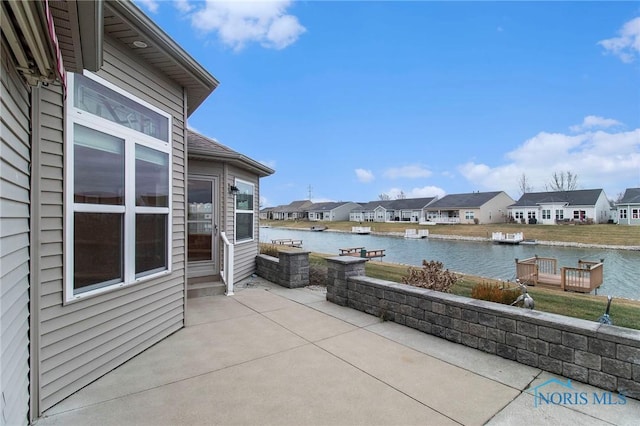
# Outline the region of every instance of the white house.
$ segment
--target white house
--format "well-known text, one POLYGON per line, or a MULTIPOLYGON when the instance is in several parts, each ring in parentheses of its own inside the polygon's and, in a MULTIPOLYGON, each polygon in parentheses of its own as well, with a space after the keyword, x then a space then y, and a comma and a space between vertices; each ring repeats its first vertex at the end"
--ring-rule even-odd
POLYGON ((611 217, 610 203, 603 189, 587 189, 585 190, 538 192, 524 193, 519 200, 508 208, 509 215, 518 222, 530 223, 553 224, 573 221, 582 222, 607 223, 611 217))
POLYGON ((640 225, 640 188, 627 188, 621 200, 617 203, 616 203, 618 215, 617 219, 617 223, 623 225, 640 225))
POLYGON ((321 203, 315 203, 309 207, 307 211, 309 221, 348 221, 350 211, 360 206, 359 204, 352 202, 323 202, 321 203))

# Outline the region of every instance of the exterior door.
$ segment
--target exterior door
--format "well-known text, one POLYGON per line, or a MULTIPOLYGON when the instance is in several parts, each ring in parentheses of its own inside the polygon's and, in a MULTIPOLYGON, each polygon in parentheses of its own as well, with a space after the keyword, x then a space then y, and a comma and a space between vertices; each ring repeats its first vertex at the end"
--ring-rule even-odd
POLYGON ((189 278, 212 276, 219 274, 218 237, 218 227, 216 211, 216 178, 188 178, 188 248, 189 278))

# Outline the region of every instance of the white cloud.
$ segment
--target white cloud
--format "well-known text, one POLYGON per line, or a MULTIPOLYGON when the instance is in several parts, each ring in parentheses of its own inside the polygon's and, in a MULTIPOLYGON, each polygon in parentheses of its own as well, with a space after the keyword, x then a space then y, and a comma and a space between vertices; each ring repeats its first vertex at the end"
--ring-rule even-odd
POLYGON ((191 12, 194 8, 194 7, 190 2, 189 0, 174 0, 173 3, 176 9, 183 13, 187 13, 191 12))
POLYGON ((446 191, 440 187, 432 186, 427 186, 420 188, 414 188, 410 190, 407 194, 407 198, 417 198, 436 197, 441 198, 446 195, 446 191))
POLYGON ((458 171, 476 187, 481 187, 487 190, 504 190, 515 198, 520 197, 519 180, 524 172, 533 191, 545 191, 545 184, 549 184, 553 172, 570 171, 578 176, 578 187, 583 189, 603 188, 609 197, 625 189, 619 187, 623 176, 638 176, 640 169, 640 128, 631 131, 621 132, 596 131, 575 135, 554 134, 542 132, 523 143, 517 148, 506 155, 508 161, 504 164, 493 166, 481 163, 469 162, 459 166, 458 171))
POLYGON ((431 176, 432 172, 418 165, 410 165, 401 167, 387 169, 384 173, 384 176, 392 179, 401 178, 425 178, 431 176))
POLYGON ((584 118, 582 123, 577 125, 570 126, 570 130, 573 132, 578 132, 595 128, 606 128, 623 125, 622 123, 614 119, 609 119, 599 116, 589 115, 584 118))
POLYGON ((159 2, 156 0, 136 0, 136 3, 138 3, 143 6, 152 13, 157 13, 157 12, 159 8, 159 2))
POLYGON ((625 23, 622 28, 618 31, 619 37, 602 40, 597 43, 603 47, 605 51, 619 57, 624 63, 632 63, 640 53, 640 17, 637 17, 625 23))
MULTIPOLYGON (((235 50, 241 50, 247 43, 256 42, 264 47, 276 49, 282 49, 294 43, 306 30, 293 15, 287 13, 287 9, 293 4, 291 0, 259 1, 227 1, 207 0, 205 6, 191 12, 191 21, 194 28, 205 33, 216 32, 221 41, 235 50)), ((183 0, 179 4, 184 8, 183 0)))
POLYGON ((358 168, 359 169, 355 169, 355 171, 358 181, 365 183, 371 182, 375 179, 374 174, 369 170, 358 168))

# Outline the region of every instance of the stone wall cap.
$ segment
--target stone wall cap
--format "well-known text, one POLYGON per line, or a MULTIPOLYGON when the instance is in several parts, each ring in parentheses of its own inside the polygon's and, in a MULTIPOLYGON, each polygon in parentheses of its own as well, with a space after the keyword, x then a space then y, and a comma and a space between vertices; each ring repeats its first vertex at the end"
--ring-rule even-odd
POLYGON ((337 257, 332 257, 325 259, 328 261, 337 263, 348 264, 354 264, 363 263, 367 261, 369 259, 350 256, 335 256, 337 257))
POLYGON ((600 326, 597 332, 597 337, 604 340, 627 345, 640 348, 640 330, 637 330, 613 325, 599 324, 600 326))

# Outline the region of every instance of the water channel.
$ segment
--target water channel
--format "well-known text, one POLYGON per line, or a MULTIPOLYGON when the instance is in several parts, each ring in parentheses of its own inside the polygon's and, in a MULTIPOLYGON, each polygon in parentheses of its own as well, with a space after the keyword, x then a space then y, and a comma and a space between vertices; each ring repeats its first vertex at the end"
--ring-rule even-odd
POLYGON ((597 293, 619 297, 640 300, 640 251, 591 248, 580 248, 539 245, 500 245, 485 241, 447 240, 433 238, 419 239, 407 239, 400 237, 330 232, 317 232, 277 228, 260 228, 260 242, 270 242, 274 239, 288 238, 303 241, 303 248, 310 251, 337 255, 340 248, 355 247, 364 247, 368 250, 385 249, 384 261, 409 265, 420 266, 423 259, 441 261, 447 269, 462 273, 496 279, 511 280, 515 279, 515 258, 524 259, 536 255, 558 259, 558 266, 576 267, 578 260, 604 260, 604 281, 597 293))

